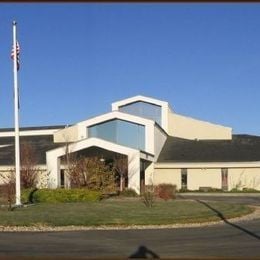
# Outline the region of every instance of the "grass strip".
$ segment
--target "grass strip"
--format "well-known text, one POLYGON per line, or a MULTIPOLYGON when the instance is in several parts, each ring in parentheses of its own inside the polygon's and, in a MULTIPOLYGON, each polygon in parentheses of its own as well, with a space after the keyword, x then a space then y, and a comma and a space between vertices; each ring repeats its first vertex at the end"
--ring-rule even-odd
POLYGON ((53 204, 41 203, 26 207, 18 208, 13 211, 9 211, 5 208, 0 208, 0 226, 33 226, 37 225, 60 226, 67 226, 71 225, 78 226, 122 225, 162 225, 183 223, 200 223, 221 220, 221 218, 231 218, 240 216, 251 213, 254 210, 245 205, 234 204, 221 202, 207 202, 203 203, 196 201, 179 201, 175 200, 167 201, 160 201, 155 203, 154 207, 148 209, 139 199, 130 201, 114 201, 104 200, 99 202, 77 203, 59 203, 53 204))

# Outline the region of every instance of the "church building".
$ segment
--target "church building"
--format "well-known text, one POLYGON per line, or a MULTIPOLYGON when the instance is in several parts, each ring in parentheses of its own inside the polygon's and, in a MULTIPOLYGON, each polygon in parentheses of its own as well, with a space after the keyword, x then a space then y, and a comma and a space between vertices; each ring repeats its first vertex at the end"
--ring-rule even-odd
MULTIPOLYGON (((20 129, 20 142, 29 142, 34 148, 38 157, 38 166, 41 171, 41 186, 50 188, 65 187, 67 182, 64 172, 66 168, 62 160, 66 153, 80 153, 86 156, 97 156, 105 160, 112 158, 116 153, 127 157, 128 171, 128 179, 127 186, 139 193, 143 190, 145 185, 156 185, 162 183, 176 184, 178 190, 198 190, 206 187, 210 188, 221 189, 225 191, 247 188, 260 190, 260 136, 232 134, 232 128, 188 117, 175 113, 167 102, 139 95, 112 103, 112 108, 110 112, 67 126, 29 127, 20 129)), ((0 129, 0 169, 2 173, 10 171, 14 166, 14 129, 0 129)))

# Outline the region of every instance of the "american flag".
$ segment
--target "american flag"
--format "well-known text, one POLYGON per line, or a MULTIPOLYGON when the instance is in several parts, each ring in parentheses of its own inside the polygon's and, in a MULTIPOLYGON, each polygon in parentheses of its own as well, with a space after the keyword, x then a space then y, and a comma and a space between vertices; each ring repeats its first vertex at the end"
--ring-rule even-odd
MULTIPOLYGON (((19 56, 20 52, 20 47, 18 42, 16 42, 16 47, 17 61, 17 70, 19 70, 20 66, 19 56)), ((13 46, 11 53, 11 58, 14 59, 14 48, 13 46)))

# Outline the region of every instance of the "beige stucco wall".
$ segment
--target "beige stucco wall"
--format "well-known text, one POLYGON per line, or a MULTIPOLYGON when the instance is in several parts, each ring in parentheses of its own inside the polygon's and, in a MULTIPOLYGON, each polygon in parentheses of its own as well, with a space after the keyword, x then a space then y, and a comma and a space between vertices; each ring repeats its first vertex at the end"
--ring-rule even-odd
POLYGON ((200 168, 202 169, 188 169, 187 176, 187 188, 190 190, 199 190, 200 187, 209 187, 221 189, 221 169, 206 169, 200 168))
POLYGON ((172 136, 189 139, 231 139, 232 137, 232 130, 230 127, 226 127, 219 125, 187 117, 174 113, 169 112, 168 115, 168 134, 172 136))
POLYGON ((228 182, 229 190, 231 190, 233 188, 241 189, 246 188, 250 188, 260 190, 260 168, 232 168, 228 170, 228 182))
MULTIPOLYGON (((210 187, 220 189, 222 188, 222 183, 221 168, 228 168, 228 191, 234 188, 242 189, 245 188, 250 188, 260 190, 260 167, 231 167, 229 168, 223 165, 223 167, 199 168, 200 167, 194 168, 182 167, 187 169, 187 188, 190 190, 199 190, 200 187, 210 187)), ((167 183, 176 184, 178 189, 181 188, 181 168, 165 168, 161 168, 157 163, 153 173, 153 183, 156 185, 162 183, 167 183)))
POLYGON ((180 169, 156 169, 155 168, 153 178, 154 176, 153 183, 155 185, 156 185, 164 183, 170 184, 174 184, 177 186, 177 190, 181 188, 181 173, 180 169))
POLYGON ((64 142, 73 142, 78 140, 78 125, 73 125, 75 126, 71 126, 58 131, 54 133, 54 141, 55 143, 64 142))
MULTIPOLYGON (((201 187, 208 187, 221 188, 221 170, 219 169, 188 169, 187 174, 187 188, 190 190, 198 190, 200 186, 201 187)), ((177 189, 181 189, 181 169, 155 169, 154 174, 154 184, 156 185, 162 183, 169 183, 177 185, 177 189)))

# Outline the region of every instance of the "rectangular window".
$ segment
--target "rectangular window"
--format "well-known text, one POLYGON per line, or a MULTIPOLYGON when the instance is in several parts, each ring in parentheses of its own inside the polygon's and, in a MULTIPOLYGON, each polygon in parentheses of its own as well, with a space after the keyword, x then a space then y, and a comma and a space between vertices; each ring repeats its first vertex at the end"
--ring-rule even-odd
POLYGON ((138 102, 133 102, 133 103, 122 106, 119 107, 119 111, 122 112, 146 118, 153 120, 159 124, 160 126, 161 124, 161 106, 141 101, 136 101, 138 102))
POLYGON ((223 191, 227 191, 228 189, 228 168, 222 168, 221 171, 221 175, 222 189, 223 191))
POLYGON ((107 121, 99 124, 88 127, 88 137, 94 137, 102 139, 122 145, 141 150, 145 151, 145 126, 123 120, 117 119, 107 121))
POLYGON ((187 189, 187 169, 186 168, 182 168, 181 171, 181 189, 187 189))

